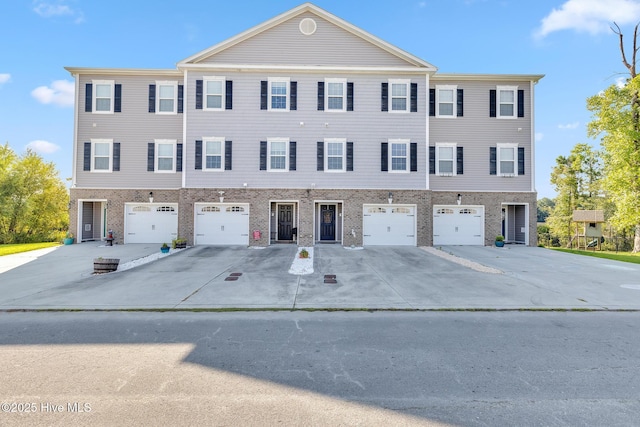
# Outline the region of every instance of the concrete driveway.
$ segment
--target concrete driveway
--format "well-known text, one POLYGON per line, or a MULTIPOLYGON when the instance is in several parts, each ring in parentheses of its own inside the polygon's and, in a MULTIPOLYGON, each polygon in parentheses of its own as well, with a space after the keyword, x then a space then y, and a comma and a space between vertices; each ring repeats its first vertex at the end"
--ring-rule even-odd
POLYGON ((439 251, 434 248, 397 247, 370 247, 360 250, 351 250, 335 245, 317 245, 314 251, 314 274, 294 275, 287 273, 296 253, 296 246, 273 246, 262 249, 234 247, 193 247, 129 270, 102 275, 92 275, 92 258, 99 256, 120 258, 122 263, 157 253, 157 245, 125 245, 106 248, 97 244, 87 244, 64 246, 0 274, 0 309, 141 309, 270 308, 293 309, 318 308, 409 309, 640 309, 640 265, 623 263, 561 253, 534 247, 508 246, 504 248, 486 247, 443 247, 439 251), (336 276, 336 284, 325 283, 325 275, 336 276))

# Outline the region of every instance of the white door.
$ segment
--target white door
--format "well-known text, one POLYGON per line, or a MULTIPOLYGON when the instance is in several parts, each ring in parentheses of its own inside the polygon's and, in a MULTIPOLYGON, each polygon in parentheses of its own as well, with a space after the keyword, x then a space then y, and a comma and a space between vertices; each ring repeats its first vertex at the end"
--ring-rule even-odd
POLYGON ((434 206, 433 215, 433 245, 484 245, 484 206, 434 206))
POLYGON ((142 203, 138 204, 128 203, 125 206, 125 243, 165 243, 170 244, 173 239, 177 238, 178 226, 178 204, 158 204, 142 203))
POLYGON ((249 245, 249 204, 223 204, 197 203, 194 205, 195 215, 195 238, 194 240, 196 245, 249 245))
POLYGON ((416 207, 411 205, 363 205, 363 245, 367 246, 380 245, 393 245, 416 246, 415 225, 415 213, 416 207))

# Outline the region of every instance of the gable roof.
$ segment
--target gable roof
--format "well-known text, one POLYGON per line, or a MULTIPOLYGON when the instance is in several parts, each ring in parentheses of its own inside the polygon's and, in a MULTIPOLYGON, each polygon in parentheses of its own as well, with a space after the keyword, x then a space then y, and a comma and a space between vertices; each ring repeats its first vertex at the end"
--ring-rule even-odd
POLYGON ((305 3, 301 5, 260 24, 224 41, 187 58, 178 63, 178 68, 189 68, 190 65, 196 65, 217 54, 239 44, 302 14, 309 12, 362 39, 382 50, 406 62, 408 67, 414 67, 427 72, 434 72, 438 69, 431 64, 361 29, 318 7, 311 3, 305 3))

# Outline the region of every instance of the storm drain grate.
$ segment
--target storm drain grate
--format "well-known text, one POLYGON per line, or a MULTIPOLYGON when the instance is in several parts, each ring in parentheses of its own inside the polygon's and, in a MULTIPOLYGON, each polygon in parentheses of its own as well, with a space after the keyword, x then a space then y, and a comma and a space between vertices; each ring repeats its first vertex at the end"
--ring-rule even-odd
POLYGON ((234 272, 235 273, 231 273, 227 278, 226 276, 225 281, 237 281, 240 276, 242 276, 242 273, 234 272))
POLYGON ((336 275, 324 275, 324 283, 327 284, 337 284, 337 282, 336 275))
POLYGON ((235 272, 233 273, 232 273, 228 276, 233 277, 238 277, 242 276, 242 273, 235 272))

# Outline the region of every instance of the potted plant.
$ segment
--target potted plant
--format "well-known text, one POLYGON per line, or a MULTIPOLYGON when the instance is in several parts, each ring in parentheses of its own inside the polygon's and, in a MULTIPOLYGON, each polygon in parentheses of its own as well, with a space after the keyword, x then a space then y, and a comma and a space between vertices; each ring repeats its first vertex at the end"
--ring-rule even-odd
POLYGON ((74 237, 73 233, 69 232, 67 232, 65 237, 63 240, 63 244, 66 245, 70 245, 74 243, 74 237))
POLYGON ((162 254, 163 253, 168 253, 170 249, 167 243, 163 243, 163 244, 160 249, 161 249, 162 254))
POLYGON ((172 248, 175 249, 182 249, 186 248, 187 241, 185 238, 181 238, 179 237, 177 238, 172 240, 172 248))
POLYGON ((503 247, 504 245, 504 236, 500 235, 497 235, 495 239, 495 243, 496 247, 503 247))
POLYGON ((94 274, 99 274, 111 272, 116 271, 119 263, 119 259, 115 259, 98 257, 93 260, 94 266, 94 274))
POLYGON ((306 249, 302 249, 299 254, 299 257, 304 259, 309 258, 309 253, 306 249))

